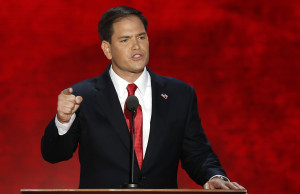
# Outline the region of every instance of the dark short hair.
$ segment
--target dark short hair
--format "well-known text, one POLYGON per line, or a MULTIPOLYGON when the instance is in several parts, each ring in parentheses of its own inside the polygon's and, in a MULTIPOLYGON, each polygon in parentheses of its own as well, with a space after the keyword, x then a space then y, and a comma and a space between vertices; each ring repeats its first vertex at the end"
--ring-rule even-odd
POLYGON ((135 16, 137 16, 142 22, 144 26, 146 31, 147 31, 148 24, 147 20, 142 14, 142 12, 133 8, 125 6, 118 6, 120 7, 115 7, 110 9, 104 13, 98 24, 98 31, 101 41, 107 41, 110 43, 111 43, 111 39, 113 32, 113 23, 114 23, 122 19, 123 18, 134 15, 135 16))

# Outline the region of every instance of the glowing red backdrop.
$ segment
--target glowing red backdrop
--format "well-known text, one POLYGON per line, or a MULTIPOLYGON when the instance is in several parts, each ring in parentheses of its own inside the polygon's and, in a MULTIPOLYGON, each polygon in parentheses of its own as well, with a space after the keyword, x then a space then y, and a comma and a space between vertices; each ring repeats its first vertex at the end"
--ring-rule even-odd
MULTIPOLYGON (((77 188, 79 180, 79 164, 77 156, 68 161, 53 165, 44 161, 40 153, 40 141, 45 127, 55 114, 57 97, 62 89, 82 80, 100 75, 108 64, 99 46, 100 42, 97 32, 97 24, 102 14, 111 7, 122 5, 132 6, 143 11, 149 21, 150 53, 149 67, 155 72, 164 75, 178 78, 194 86, 198 96, 199 110, 206 132, 230 179, 237 181, 248 189, 249 193, 295 193, 300 190, 299 177, 300 172, 299 167, 300 85, 300 46, 300 5, 298 0, 271 1, 251 0, 224 0, 212 1, 200 0, 196 1, 188 0, 161 0, 142 1, 138 0, 118 1, 83 0, 13 1, 0 0, 0 9, 0 98, 0 122, 1 126, 0 139, 0 193, 19 193, 19 188, 77 188)), ((180 188, 201 188, 192 182, 181 169, 178 178, 180 188)))

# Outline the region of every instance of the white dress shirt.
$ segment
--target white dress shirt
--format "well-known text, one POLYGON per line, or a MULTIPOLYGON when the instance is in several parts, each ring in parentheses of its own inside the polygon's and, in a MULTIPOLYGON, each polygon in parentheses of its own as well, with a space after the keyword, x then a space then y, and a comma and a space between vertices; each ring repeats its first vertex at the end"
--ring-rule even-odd
MULTIPOLYGON (((144 158, 148 142, 150 130, 150 123, 152 111, 152 97, 151 78, 145 66, 143 73, 140 76, 134 83, 139 88, 135 91, 135 95, 138 99, 142 109, 143 119, 143 156, 144 158)), ((124 108, 125 102, 128 96, 128 93, 126 88, 129 83, 125 80, 119 76, 113 71, 112 67, 110 67, 109 73, 114 86, 118 96, 121 107, 124 113, 124 108)), ((60 123, 56 116, 55 123, 58 130, 59 135, 64 135, 70 128, 76 117, 75 112, 68 123, 60 123)))

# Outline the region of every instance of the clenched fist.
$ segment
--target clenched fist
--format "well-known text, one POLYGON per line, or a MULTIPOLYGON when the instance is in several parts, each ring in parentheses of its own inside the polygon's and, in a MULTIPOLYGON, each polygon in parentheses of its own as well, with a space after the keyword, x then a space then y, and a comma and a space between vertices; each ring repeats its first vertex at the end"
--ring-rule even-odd
POLYGON ((73 89, 71 88, 67 88, 60 93, 58 97, 57 112, 57 117, 58 121, 62 123, 68 123, 73 113, 74 114, 76 112, 80 105, 83 99, 81 96, 76 96, 71 93, 73 93, 73 89))

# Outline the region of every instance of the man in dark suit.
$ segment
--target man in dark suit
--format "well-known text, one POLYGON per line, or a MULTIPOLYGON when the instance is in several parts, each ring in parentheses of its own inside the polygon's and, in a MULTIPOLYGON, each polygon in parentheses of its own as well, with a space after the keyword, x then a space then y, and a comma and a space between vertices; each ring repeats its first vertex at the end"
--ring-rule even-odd
POLYGON ((58 98, 57 114, 47 127, 41 143, 42 154, 45 160, 54 163, 70 159, 79 144, 79 157, 81 166, 80 183, 79 188, 119 188, 129 180, 130 158, 130 146, 131 138, 130 133, 131 121, 126 114, 127 109, 125 104, 127 97, 134 94, 139 100, 140 104, 135 117, 136 128, 135 161, 135 182, 139 184, 144 188, 177 188, 177 174, 178 164, 181 159, 182 166, 194 181, 208 189, 222 188, 227 189, 244 189, 239 184, 230 182, 227 178, 203 131, 198 113, 196 94, 192 87, 176 79, 164 77, 156 74, 146 67, 149 59, 149 44, 147 34, 147 21, 140 11, 124 6, 110 9, 104 14, 99 23, 99 32, 102 43, 101 47, 104 53, 111 63, 103 74, 98 77, 83 81, 62 91, 58 98))

